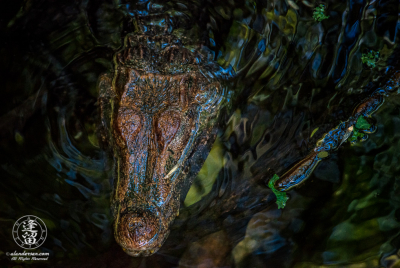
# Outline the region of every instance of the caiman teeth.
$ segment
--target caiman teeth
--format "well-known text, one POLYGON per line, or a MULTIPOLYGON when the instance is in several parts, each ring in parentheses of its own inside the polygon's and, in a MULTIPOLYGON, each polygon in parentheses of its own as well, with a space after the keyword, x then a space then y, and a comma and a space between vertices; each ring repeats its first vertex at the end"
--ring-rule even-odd
POLYGON ((178 164, 174 166, 170 171, 164 178, 165 179, 166 179, 170 178, 173 174, 178 168, 179 165, 178 164))

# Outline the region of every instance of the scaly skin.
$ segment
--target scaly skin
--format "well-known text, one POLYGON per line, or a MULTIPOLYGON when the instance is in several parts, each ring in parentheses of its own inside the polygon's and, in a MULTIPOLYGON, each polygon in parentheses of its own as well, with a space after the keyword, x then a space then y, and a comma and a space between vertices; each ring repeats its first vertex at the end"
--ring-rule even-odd
POLYGON ((168 236, 170 226, 179 212, 180 198, 191 181, 184 173, 184 167, 190 168, 190 161, 199 142, 211 144, 214 138, 212 131, 223 96, 222 86, 218 79, 209 74, 207 70, 217 67, 211 63, 203 62, 204 56, 197 52, 192 52, 180 45, 176 37, 169 35, 156 36, 131 34, 126 37, 124 48, 115 55, 115 74, 102 76, 99 82, 101 113, 104 132, 103 137, 114 157, 115 181, 115 190, 112 200, 112 207, 115 218, 114 229, 115 239, 130 256, 149 256, 160 248, 168 236))

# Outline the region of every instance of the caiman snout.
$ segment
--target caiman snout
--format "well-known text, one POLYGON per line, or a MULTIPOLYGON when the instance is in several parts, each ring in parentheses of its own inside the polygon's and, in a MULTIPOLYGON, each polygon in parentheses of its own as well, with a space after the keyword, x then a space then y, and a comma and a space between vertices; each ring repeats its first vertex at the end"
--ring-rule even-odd
POLYGON ((144 255, 149 255, 154 252, 158 245, 160 240, 162 241, 167 237, 161 232, 162 226, 162 218, 154 212, 149 209, 142 209, 138 208, 121 216, 116 226, 116 240, 125 250, 128 254, 133 256, 144 255))

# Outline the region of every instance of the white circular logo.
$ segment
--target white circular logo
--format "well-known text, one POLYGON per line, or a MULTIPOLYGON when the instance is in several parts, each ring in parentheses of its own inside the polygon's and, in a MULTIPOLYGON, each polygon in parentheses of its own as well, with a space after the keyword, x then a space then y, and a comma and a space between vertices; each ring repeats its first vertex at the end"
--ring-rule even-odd
POLYGON ((37 248, 43 244, 47 236, 47 230, 46 226, 43 221, 39 218, 35 216, 31 215, 27 215, 20 218, 16 221, 13 227, 13 232, 12 232, 14 240, 19 246, 25 249, 33 249, 37 248))

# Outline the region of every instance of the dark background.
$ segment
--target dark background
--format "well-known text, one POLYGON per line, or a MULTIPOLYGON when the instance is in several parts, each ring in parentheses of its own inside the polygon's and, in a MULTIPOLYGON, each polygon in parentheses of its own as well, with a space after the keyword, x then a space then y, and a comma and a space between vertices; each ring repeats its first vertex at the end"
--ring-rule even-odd
POLYGON ((233 69, 236 75, 231 81, 229 105, 224 109, 218 137, 208 160, 190 190, 165 244, 157 254, 147 258, 132 258, 125 254, 115 242, 112 233, 112 219, 109 208, 112 180, 109 169, 111 161, 99 146, 97 137, 98 111, 96 82, 100 74, 112 70, 112 56, 120 46, 122 38, 130 29, 129 24, 133 14, 154 9, 155 2, 141 1, 2 1, 0 12, 0 199, 0 262, 4 267, 25 266, 84 267, 318 267, 324 265, 340 266, 391 267, 400 259, 399 147, 400 124, 399 97, 391 95, 372 118, 378 129, 367 141, 351 146, 347 143, 322 162, 303 186, 288 192, 289 200, 284 210, 278 210, 273 195, 266 185, 273 174, 282 174, 292 165, 306 156, 325 133, 350 116, 353 109, 363 98, 385 83, 391 70, 398 68, 397 55, 399 2, 395 1, 324 1, 329 19, 317 23, 312 17, 313 8, 321 3, 310 1, 157 1, 164 6, 163 12, 176 16, 176 34, 195 33, 201 43, 210 49, 221 66, 233 69), (30 214, 38 216, 45 222, 49 232, 45 244, 37 250, 51 253, 48 262, 21 263, 9 261, 6 252, 23 251, 14 242, 11 234, 12 226, 19 217, 30 214), (373 70, 361 62, 361 55, 371 50, 380 50, 380 58, 373 70))

